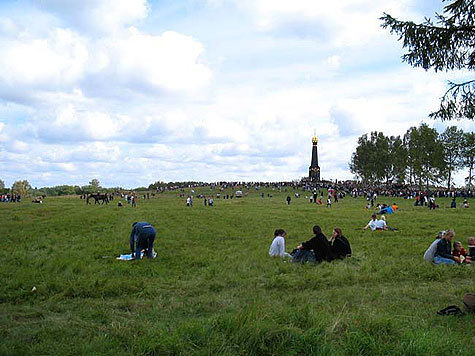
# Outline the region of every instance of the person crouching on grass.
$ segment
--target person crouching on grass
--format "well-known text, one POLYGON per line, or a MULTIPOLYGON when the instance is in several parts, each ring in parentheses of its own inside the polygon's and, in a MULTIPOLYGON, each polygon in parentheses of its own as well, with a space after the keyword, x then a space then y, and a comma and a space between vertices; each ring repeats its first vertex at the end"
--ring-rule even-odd
POLYGON ((292 258, 292 256, 286 252, 285 251, 285 239, 287 236, 286 232, 282 229, 277 229, 274 233, 274 238, 271 244, 269 249, 269 253, 270 257, 280 257, 284 258, 287 257, 292 258))
POLYGON ((146 222, 135 222, 131 225, 133 226, 130 236, 130 247, 133 259, 137 260, 141 259, 141 251, 145 249, 145 255, 149 258, 154 258, 154 249, 153 251, 155 236, 156 238, 156 231, 154 227, 150 224, 146 222))

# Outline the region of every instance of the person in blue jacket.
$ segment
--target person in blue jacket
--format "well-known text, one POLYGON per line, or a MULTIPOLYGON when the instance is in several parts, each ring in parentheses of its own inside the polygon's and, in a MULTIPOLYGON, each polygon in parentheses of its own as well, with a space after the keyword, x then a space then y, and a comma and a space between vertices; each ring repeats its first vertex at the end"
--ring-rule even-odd
POLYGON ((133 226, 130 236, 130 247, 133 259, 141 259, 141 251, 145 249, 145 255, 150 258, 153 258, 153 250, 154 242, 156 235, 156 231, 154 227, 150 224, 146 222, 135 222, 131 225, 133 226))

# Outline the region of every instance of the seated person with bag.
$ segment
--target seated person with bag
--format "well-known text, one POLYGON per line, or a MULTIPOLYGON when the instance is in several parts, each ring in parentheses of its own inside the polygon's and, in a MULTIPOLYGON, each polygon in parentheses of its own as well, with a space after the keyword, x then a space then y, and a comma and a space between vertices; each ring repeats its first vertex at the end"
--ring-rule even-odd
POLYGON ((300 262, 304 263, 308 261, 318 262, 322 262, 324 260, 329 262, 334 259, 331 249, 330 244, 328 240, 322 232, 320 227, 316 224, 313 228, 313 232, 315 235, 309 240, 303 243, 297 247, 298 251, 294 254, 293 261, 296 262, 300 262))

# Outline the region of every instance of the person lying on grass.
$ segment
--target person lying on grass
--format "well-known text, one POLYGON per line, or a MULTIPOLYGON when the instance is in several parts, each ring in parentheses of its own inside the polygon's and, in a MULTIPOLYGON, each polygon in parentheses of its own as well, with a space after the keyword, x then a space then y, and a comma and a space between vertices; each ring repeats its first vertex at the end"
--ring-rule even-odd
POLYGON ((292 256, 286 252, 285 251, 285 239, 287 236, 286 232, 282 229, 277 229, 274 233, 274 238, 271 244, 269 249, 269 253, 270 257, 283 257, 281 258, 287 257, 292 258, 292 256))

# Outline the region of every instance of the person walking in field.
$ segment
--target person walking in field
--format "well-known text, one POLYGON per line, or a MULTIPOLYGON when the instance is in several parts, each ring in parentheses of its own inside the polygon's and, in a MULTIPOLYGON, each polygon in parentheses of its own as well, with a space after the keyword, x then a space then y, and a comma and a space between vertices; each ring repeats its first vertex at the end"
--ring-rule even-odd
POLYGON ((269 251, 269 256, 272 257, 288 257, 292 258, 292 256, 286 252, 285 251, 285 239, 287 236, 286 232, 282 229, 277 229, 274 233, 274 238, 270 246, 269 251))
POLYGON ((156 238, 156 230, 150 223, 146 222, 134 222, 132 225, 132 230, 130 234, 130 239, 129 239, 132 258, 137 260, 141 258, 141 251, 145 249, 145 255, 149 258, 153 258, 154 251, 153 251, 155 236, 156 238))
POLYGON ((291 199, 290 195, 288 195, 286 199, 287 205, 290 205, 291 199))

